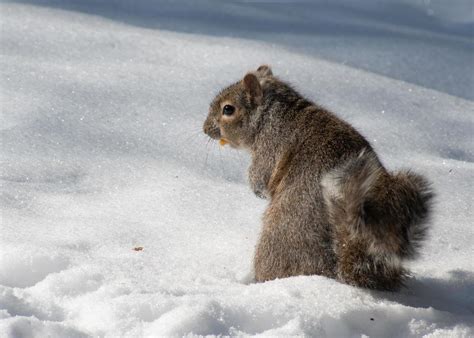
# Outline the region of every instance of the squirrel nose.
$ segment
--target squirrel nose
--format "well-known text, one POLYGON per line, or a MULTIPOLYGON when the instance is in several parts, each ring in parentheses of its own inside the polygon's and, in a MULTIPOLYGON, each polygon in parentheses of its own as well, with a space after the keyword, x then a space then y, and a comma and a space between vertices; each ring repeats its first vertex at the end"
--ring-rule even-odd
POLYGON ((203 131, 205 134, 209 134, 209 123, 206 121, 203 126, 203 131))
POLYGON ((206 120, 203 126, 203 130, 205 134, 214 139, 219 139, 220 137, 220 131, 217 125, 212 121, 206 120))

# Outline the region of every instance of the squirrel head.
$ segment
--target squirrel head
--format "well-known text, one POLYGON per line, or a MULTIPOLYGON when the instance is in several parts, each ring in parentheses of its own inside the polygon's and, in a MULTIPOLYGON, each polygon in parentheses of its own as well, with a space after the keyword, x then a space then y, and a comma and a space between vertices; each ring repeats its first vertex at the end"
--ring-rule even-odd
POLYGON ((254 72, 247 73, 242 80, 235 83, 222 90, 213 100, 210 105, 209 112, 203 126, 204 133, 213 139, 221 140, 222 144, 228 143, 235 148, 247 148, 251 146, 255 128, 254 124, 256 112, 261 105, 263 100, 263 87, 267 79, 273 76, 270 66, 262 65, 254 72))

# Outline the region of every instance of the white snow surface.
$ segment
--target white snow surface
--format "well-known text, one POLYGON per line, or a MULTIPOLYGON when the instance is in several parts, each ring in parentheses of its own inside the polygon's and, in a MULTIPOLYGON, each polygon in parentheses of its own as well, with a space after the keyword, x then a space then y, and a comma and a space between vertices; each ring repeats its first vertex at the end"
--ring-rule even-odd
POLYGON ((0 337, 41 337, 238 335, 345 337, 469 337, 474 335, 474 248, 473 217, 474 150, 473 10, 471 1, 391 1, 281 2, 101 1, 72 1, 5 2, 1 4, 1 98, 0 134, 1 138, 0 337), (252 277, 252 255, 258 238, 261 215, 267 202, 254 197, 246 183, 247 155, 211 142, 200 132, 211 99, 223 87, 264 63, 271 64, 275 74, 289 81, 300 91, 353 124, 370 140, 386 166, 392 170, 408 167, 429 177, 437 194, 430 236, 419 259, 409 264, 413 274, 404 289, 395 293, 370 291, 352 287, 321 276, 301 276, 256 284, 252 277))

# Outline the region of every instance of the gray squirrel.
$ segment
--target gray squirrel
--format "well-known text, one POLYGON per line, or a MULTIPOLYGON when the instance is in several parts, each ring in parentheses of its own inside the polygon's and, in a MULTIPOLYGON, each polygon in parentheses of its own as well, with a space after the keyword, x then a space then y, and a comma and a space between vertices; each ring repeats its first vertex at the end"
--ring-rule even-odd
POLYGON ((398 290, 408 275, 402 261, 415 258, 419 247, 426 236, 433 195, 429 182, 423 177, 410 171, 388 172, 381 163, 368 141, 350 125, 322 107, 304 98, 287 84, 274 76, 269 66, 263 64, 256 71, 246 74, 243 79, 222 90, 212 101, 203 129, 208 136, 232 147, 250 151, 251 159, 248 175, 251 187, 257 196, 269 199, 269 204, 264 214, 262 228, 254 259, 255 279, 259 282, 299 275, 323 275, 354 286, 383 290, 398 290))

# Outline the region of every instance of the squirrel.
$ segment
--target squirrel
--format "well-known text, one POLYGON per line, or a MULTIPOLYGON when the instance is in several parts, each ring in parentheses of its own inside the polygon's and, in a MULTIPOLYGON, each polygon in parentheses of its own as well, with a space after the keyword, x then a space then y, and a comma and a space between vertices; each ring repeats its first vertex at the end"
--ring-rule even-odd
POLYGON ((248 177, 251 188, 257 196, 269 200, 254 258, 255 280, 259 282, 299 275, 323 275, 354 286, 380 290, 398 290, 403 284, 409 274, 402 261, 415 258, 421 243, 426 238, 433 196, 431 185, 424 177, 407 170, 394 173, 387 171, 378 158, 368 141, 353 127, 328 110, 306 99, 286 83, 276 78, 268 65, 262 65, 255 71, 247 73, 243 79, 222 90, 212 101, 203 129, 208 136, 232 147, 249 151, 251 155, 251 164, 248 170, 248 177))

